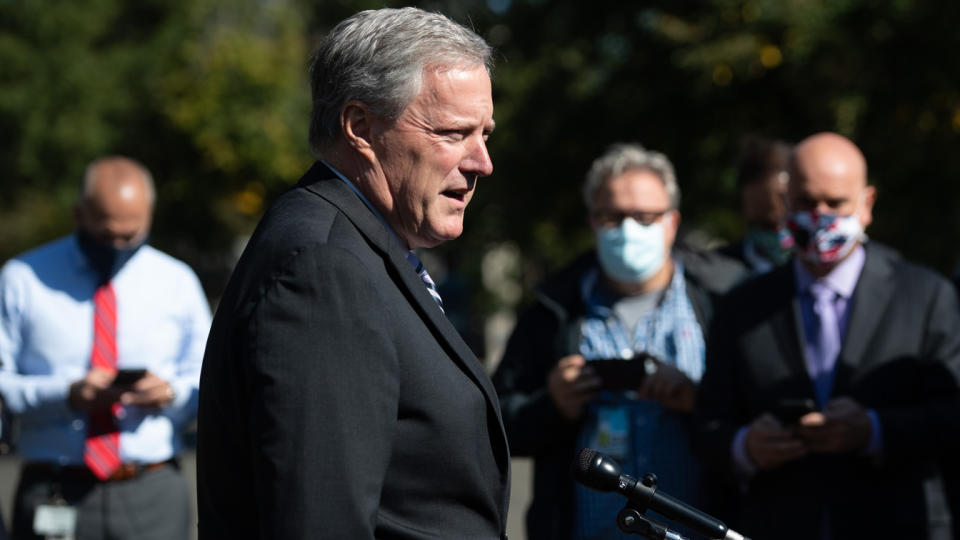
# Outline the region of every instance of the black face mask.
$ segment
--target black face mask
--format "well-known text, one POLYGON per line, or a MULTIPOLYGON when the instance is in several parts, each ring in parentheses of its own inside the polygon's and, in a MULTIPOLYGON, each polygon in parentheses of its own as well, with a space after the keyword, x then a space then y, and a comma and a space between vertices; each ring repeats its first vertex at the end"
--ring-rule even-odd
POLYGON ((97 239, 82 229, 78 229, 76 233, 79 246, 87 260, 99 275, 103 284, 113 278, 120 270, 146 242, 146 239, 132 247, 124 248, 116 248, 97 239))

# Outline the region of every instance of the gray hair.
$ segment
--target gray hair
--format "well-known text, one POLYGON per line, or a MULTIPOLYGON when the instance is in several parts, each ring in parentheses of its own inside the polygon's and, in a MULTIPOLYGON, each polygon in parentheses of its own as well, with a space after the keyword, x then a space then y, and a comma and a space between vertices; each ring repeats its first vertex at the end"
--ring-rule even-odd
POLYGON ((109 168, 108 174, 115 176, 139 176, 144 184, 149 204, 154 204, 156 197, 156 192, 154 183, 151 173, 143 164, 136 160, 125 156, 109 156, 96 159, 87 166, 81 183, 78 202, 83 205, 91 196, 97 176, 98 169, 109 168))
POLYGON ((604 154, 594 160, 586 176, 586 180, 583 186, 583 193, 584 201, 588 209, 592 209, 594 196, 599 188, 606 182, 631 170, 642 170, 651 172, 657 176, 663 183, 670 201, 670 209, 678 209, 680 202, 680 192, 673 165, 663 153, 645 149, 642 145, 635 143, 616 143, 608 147, 604 154))
POLYGON ((358 100, 370 106, 375 113, 391 120, 396 119, 420 92, 424 70, 428 67, 442 67, 483 65, 491 74, 493 50, 479 35, 441 14, 428 12, 413 7, 362 11, 342 21, 325 36, 312 58, 310 70, 313 109, 311 116, 309 139, 312 152, 318 157, 340 136, 339 118, 343 105, 352 100, 358 100))

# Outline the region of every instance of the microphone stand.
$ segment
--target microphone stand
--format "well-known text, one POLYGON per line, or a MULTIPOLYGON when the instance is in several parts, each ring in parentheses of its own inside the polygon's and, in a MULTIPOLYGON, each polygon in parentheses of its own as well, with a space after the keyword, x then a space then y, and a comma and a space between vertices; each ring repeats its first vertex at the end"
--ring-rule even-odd
MULTIPOLYGON (((649 540, 688 540, 684 536, 649 518, 645 514, 648 508, 629 499, 624 508, 617 513, 617 526, 625 533, 638 535, 649 540)), ((657 483, 656 475, 648 472, 640 481, 649 488, 655 488, 657 483)))

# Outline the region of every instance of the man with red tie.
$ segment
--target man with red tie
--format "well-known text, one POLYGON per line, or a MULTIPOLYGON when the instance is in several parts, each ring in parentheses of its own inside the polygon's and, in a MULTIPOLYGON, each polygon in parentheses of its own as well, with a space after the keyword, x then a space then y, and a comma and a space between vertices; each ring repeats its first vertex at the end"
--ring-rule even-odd
POLYGON ((195 414, 200 365, 211 314, 198 280, 189 266, 147 245, 155 196, 151 174, 140 164, 123 156, 98 159, 88 166, 75 210, 76 233, 33 249, 7 262, 0 274, 0 390, 9 409, 21 419, 18 450, 24 461, 16 496, 12 527, 14 538, 69 537, 80 539, 187 539, 191 525, 187 487, 175 461, 182 444, 179 433, 195 414))

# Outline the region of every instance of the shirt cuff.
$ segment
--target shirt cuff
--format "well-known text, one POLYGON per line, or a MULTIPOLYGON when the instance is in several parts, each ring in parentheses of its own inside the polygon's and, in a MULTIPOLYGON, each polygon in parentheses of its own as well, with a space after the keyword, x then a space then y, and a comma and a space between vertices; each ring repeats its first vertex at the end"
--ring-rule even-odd
MULTIPOLYGON (((53 402, 68 403, 70 395, 70 388, 72 384, 70 381, 52 380, 47 384, 37 386, 37 394, 38 402, 53 402)), ((69 404, 66 406, 69 408, 69 404)))
POLYGON ((731 453, 735 475, 741 480, 745 480, 752 476, 756 473, 757 468, 748 455, 746 447, 746 438, 749 430, 749 426, 742 426, 736 433, 731 444, 731 453))
POLYGON ((877 457, 883 452, 883 444, 882 429, 877 412, 873 409, 867 409, 866 412, 870 421, 871 427, 871 435, 867 446, 864 451, 865 456, 877 457))
POLYGON ((72 408, 69 402, 70 394, 70 389, 72 382, 62 377, 46 376, 38 376, 31 386, 18 393, 18 398, 16 402, 8 402, 9 409, 14 414, 39 420, 49 418, 59 419, 66 418, 72 419, 79 413, 72 408))
POLYGON ((174 392, 174 397, 168 407, 175 409, 182 409, 188 405, 195 390, 195 384, 191 381, 178 381, 174 380, 169 382, 170 385, 174 392))

